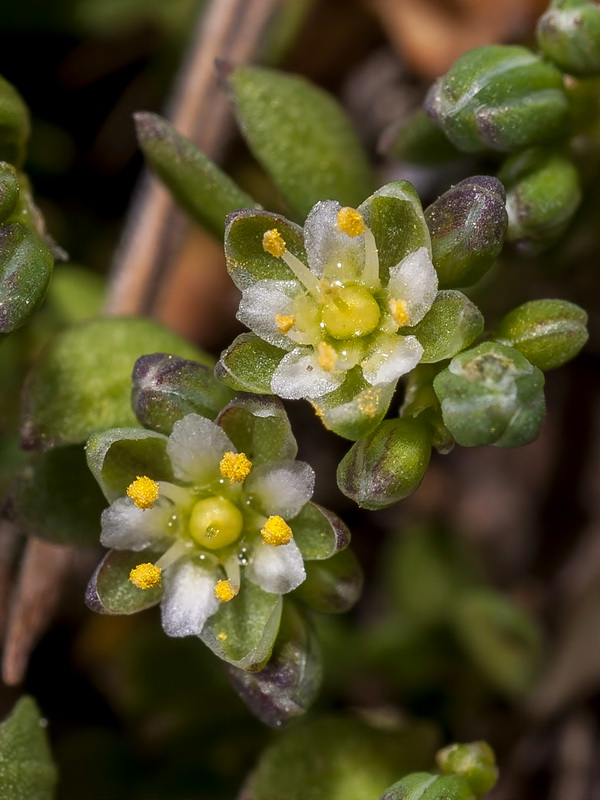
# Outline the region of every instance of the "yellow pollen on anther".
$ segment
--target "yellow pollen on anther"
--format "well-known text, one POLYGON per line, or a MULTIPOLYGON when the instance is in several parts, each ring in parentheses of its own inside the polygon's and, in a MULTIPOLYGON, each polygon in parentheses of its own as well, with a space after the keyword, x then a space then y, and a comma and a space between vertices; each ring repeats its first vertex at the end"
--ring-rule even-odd
POLYGON ((334 348, 330 345, 324 342, 320 342, 317 349, 317 360, 320 366, 326 371, 330 371, 334 369, 337 363, 337 354, 334 348))
POLYGON ((271 229, 264 232, 262 244, 264 250, 271 255, 278 258, 282 257, 286 249, 286 244, 280 232, 276 229, 271 229))
POLYGON ((341 231, 352 238, 356 237, 364 233, 366 227, 361 214, 356 209, 349 207, 342 207, 338 213, 337 218, 337 224, 341 231))
POLYGON ((389 302, 389 307, 394 320, 399 327, 403 327, 409 324, 409 317, 407 307, 404 300, 391 298, 389 302))
POLYGON ((235 586, 228 580, 219 580, 214 588, 215 597, 221 602, 225 603, 231 601, 239 592, 239 586, 235 586))
POLYGON ((159 496, 159 486, 157 482, 146 476, 137 476, 135 480, 127 487, 126 494, 134 501, 134 505, 141 509, 151 509, 159 496))
POLYGON ((252 468, 252 463, 244 453, 226 452, 221 459, 219 467, 221 476, 228 479, 232 483, 239 483, 243 482, 250 472, 252 468))
POLYGON ((138 588, 146 590, 160 586, 162 569, 151 563, 143 563, 138 565, 130 571, 129 577, 129 581, 138 588))
POLYGON ((282 333, 287 333, 291 329, 295 322, 295 317, 292 315, 286 315, 276 314, 275 318, 278 330, 282 333))
POLYGON ((221 641, 225 641, 228 637, 228 635, 224 632, 222 631, 217 634, 217 638, 221 641))
POLYGON ((272 546, 279 546, 287 544, 291 540, 293 535, 292 530, 282 517, 274 515, 268 518, 265 523, 260 532, 264 542, 265 543, 272 546))

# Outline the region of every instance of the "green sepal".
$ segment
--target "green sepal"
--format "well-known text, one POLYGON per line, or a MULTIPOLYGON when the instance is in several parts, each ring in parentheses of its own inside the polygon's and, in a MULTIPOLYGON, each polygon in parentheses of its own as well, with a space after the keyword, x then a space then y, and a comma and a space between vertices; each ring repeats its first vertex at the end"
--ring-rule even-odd
POLYGON ((545 414, 544 385, 544 374, 515 349, 495 342, 485 342, 456 356, 445 369, 434 378, 434 390, 440 401, 444 422, 457 442, 463 446, 496 445, 510 447, 526 444, 538 437, 545 414))
POLYGON ((423 109, 418 109, 400 128, 396 122, 384 131, 379 146, 379 150, 394 158, 412 163, 426 166, 439 164, 464 158, 464 154, 454 146, 440 128, 435 125, 423 109))
POLYGON ((305 562, 306 577, 302 584, 294 591, 293 596, 313 610, 323 613, 345 613, 354 605, 360 596, 363 584, 363 573, 360 564, 351 549, 347 548, 325 560, 305 562))
POLYGON ((303 78, 260 67, 246 66, 230 70, 224 68, 224 74, 241 131, 251 150, 273 181, 299 220, 303 220, 317 202, 326 199, 338 200, 341 204, 355 207, 372 190, 373 180, 368 158, 350 121, 343 110, 332 97, 303 78))
POLYGON ((536 367, 546 371, 563 365, 576 356, 588 340, 587 323, 587 314, 582 308, 565 300, 558 299, 533 300, 514 309, 505 316, 494 333, 495 340, 515 348, 536 367))
POLYGON ((406 376, 404 382, 404 401, 401 407, 399 416, 416 419, 429 426, 432 439, 432 446, 445 455, 452 450, 454 445, 454 438, 446 426, 443 419, 440 402, 433 388, 433 382, 436 375, 446 366, 439 362, 434 365, 421 363, 406 376))
POLYGON ((257 207, 256 201, 242 190, 215 164, 191 142, 180 134, 164 119, 157 114, 142 112, 134 115, 137 137, 147 161, 172 194, 179 205, 199 224, 207 229, 218 239, 222 239, 226 215, 237 209, 257 207))
POLYGON ((11 222, 0 225, 0 333, 8 333, 18 328, 26 322, 44 299, 51 278, 54 262, 52 254, 36 233, 18 222, 11 222))
POLYGON ((530 689, 541 667, 542 639, 540 631, 534 620, 502 594, 482 589, 464 593, 457 601, 453 621, 455 632, 465 649, 489 682, 502 692, 510 696, 522 695, 530 689))
POLYGON ((438 275, 440 289, 471 286, 479 280, 493 264, 501 252, 507 231, 508 219, 505 207, 506 196, 502 183, 496 178, 489 176, 473 176, 457 183, 431 204, 424 212, 431 235, 432 259, 438 275))
POLYGON ((536 31, 537 42, 544 55, 569 74, 581 77, 591 77, 600 75, 600 9, 597 4, 588 0, 554 0, 548 9, 538 20, 536 31))
POLYGON ((365 380, 359 366, 348 371, 341 387, 311 403, 325 427, 343 437, 354 441, 372 432, 383 419, 388 409, 397 383, 373 386, 365 380))
POLYGON ((25 158, 27 141, 30 134, 30 121, 28 109, 20 95, 11 83, 0 77, 0 161, 6 161, 20 168, 25 158))
POLYGON ((86 446, 86 454, 88 466, 108 501, 112 502, 121 497, 125 496, 127 487, 139 476, 146 476, 157 481, 162 480, 171 482, 174 480, 170 460, 167 454, 167 438, 163 434, 139 428, 116 428, 101 432, 91 436, 86 446))
POLYGON ((279 627, 282 610, 282 597, 265 591, 249 580, 244 580, 237 596, 227 603, 222 603, 217 612, 208 619, 199 637, 218 657, 236 667, 253 672, 261 670, 267 662, 271 654, 279 627))
POLYGON ((478 308, 461 292, 454 290, 446 290, 438 292, 431 308, 420 322, 411 329, 410 333, 415 335, 425 350, 421 358, 421 363, 435 363, 452 357, 471 344, 484 330, 484 318, 478 308))
POLYGON ((138 358, 133 371, 131 405, 138 420, 144 427, 168 434, 172 431, 174 423, 189 413, 195 413, 209 419, 214 420, 222 409, 234 398, 234 392, 214 377, 213 369, 206 365, 194 361, 163 353, 155 353, 138 358))
POLYGON ((452 774, 459 775, 467 781, 477 797, 483 795, 494 787, 498 779, 498 769, 493 749, 484 740, 465 744, 454 744, 440 750, 436 755, 436 762, 444 774, 452 774))
POLYGON ((384 508, 403 499, 417 489, 425 474, 431 456, 431 436, 428 426, 416 419, 403 418, 384 421, 374 432, 356 442, 340 462, 337 471, 338 486, 345 495, 353 499, 359 506, 374 510, 384 508))
POLYGON ((24 695, 15 705, 12 711, 0 724, 0 797, 4 800, 53 800, 58 776, 56 767, 51 754, 45 723, 33 698, 24 695))
POLYGON ((217 419, 217 424, 223 429, 238 451, 245 454, 254 466, 265 463, 288 459, 292 460, 296 458, 298 448, 285 409, 277 397, 249 396, 235 399, 221 412, 217 419))
POLYGON ((363 202, 358 209, 364 217, 366 223, 373 233, 377 244, 381 279, 384 285, 389 279, 389 269, 423 246, 431 253, 431 242, 430 235, 417 191, 412 184, 404 180, 399 180, 384 185, 363 202))
POLYGON ((100 531, 100 514, 106 503, 101 491, 87 468, 83 449, 79 444, 33 455, 28 465, 17 477, 10 493, 11 515, 20 532, 59 544, 93 545, 98 542, 100 531))
POLYGON ((290 602, 285 602, 280 626, 271 657, 261 672, 251 672, 227 665, 226 671, 237 693, 260 720, 271 727, 278 728, 294 718, 303 715, 313 703, 321 682, 321 657, 317 639, 305 615, 290 602))
POLYGON ((304 263, 308 263, 304 248, 303 231, 299 226, 280 215, 264 211, 248 209, 232 213, 227 218, 224 243, 227 268, 235 284, 242 290, 263 279, 278 280, 296 280, 295 276, 283 260, 272 255, 263 249, 263 239, 265 232, 276 228, 283 238, 286 248, 304 263))
POLYGON ((84 442, 91 433, 115 427, 135 426, 137 421, 131 407, 131 373, 136 360, 145 353, 169 352, 206 363, 210 360, 180 337, 152 320, 137 318, 104 318, 83 323, 58 334, 43 351, 30 373, 24 390, 21 438, 23 448, 45 450, 57 445, 84 442))
POLYGON ((246 333, 238 336, 229 347, 221 355, 220 359, 215 368, 215 374, 218 379, 234 390, 269 395, 273 394, 271 387, 272 377, 281 360, 287 352, 265 341, 253 333, 246 333))
POLYGON ((143 553, 126 550, 113 550, 108 552, 98 566, 88 584, 85 599, 86 605, 93 611, 97 613, 117 615, 127 615, 136 613, 157 605, 162 598, 163 590, 161 585, 146 589, 137 588, 129 579, 130 571, 141 563, 154 562, 160 557, 161 553, 146 549, 143 553))
POLYGON ((315 560, 328 559, 339 551, 347 547, 350 541, 350 532, 344 523, 334 514, 328 510, 312 502, 308 502, 303 508, 298 515, 289 521, 296 542, 305 560, 315 560))
POLYGON ((409 774, 394 784, 381 796, 379 800, 477 800, 468 782, 462 777, 455 775, 436 775, 426 772, 409 774))
POLYGON ((5 222, 15 209, 19 200, 20 188, 16 171, 14 167, 7 163, 0 161, 0 223, 5 222))

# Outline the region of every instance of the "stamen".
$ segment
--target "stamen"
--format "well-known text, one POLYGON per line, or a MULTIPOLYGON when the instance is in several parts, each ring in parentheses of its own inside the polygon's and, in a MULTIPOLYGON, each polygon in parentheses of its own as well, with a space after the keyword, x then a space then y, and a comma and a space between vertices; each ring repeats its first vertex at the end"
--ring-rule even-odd
POLYGON ((222 631, 217 634, 217 638, 221 641, 225 641, 228 637, 228 635, 224 632, 222 631))
POLYGON ((159 586, 161 581, 161 569, 152 563, 143 563, 138 565, 130 571, 129 580, 138 588, 145 590, 159 586))
POLYGON ((264 232, 262 244, 264 251, 275 257, 280 258, 284 261, 297 278, 310 293, 317 297, 319 296, 319 281, 307 267, 294 255, 286 248, 286 244, 280 232, 276 229, 272 229, 264 232))
POLYGON ((335 368, 338 360, 337 354, 334 348, 330 345, 324 342, 320 342, 317 349, 317 360, 320 366, 326 371, 330 371, 335 368))
POLYGON ((399 327, 406 327, 409 323, 409 316, 407 306, 404 300, 391 298, 389 302, 389 308, 394 320, 399 327))
POLYGON ((342 207, 338 213, 337 218, 337 224, 341 231, 350 237, 354 238, 364 233, 366 228, 362 215, 356 209, 349 207, 342 207))
POLYGON ((219 465, 221 476, 228 479, 232 483, 240 483, 244 481, 252 469, 252 463, 244 453, 235 453, 230 451, 225 453, 219 465))
POLYGON ((215 596, 220 602, 225 603, 231 601, 239 592, 240 587, 232 585, 232 583, 228 580, 219 580, 214 588, 214 592, 215 596))
POLYGON ((292 315, 286 315, 276 314, 275 318, 278 330, 284 334, 288 332, 291 329, 295 322, 295 317, 292 315))
POLYGON ((159 486, 157 482, 146 476, 137 476, 135 480, 127 487, 126 494, 134 501, 134 505, 141 509, 151 509, 159 496, 159 486))
POLYGON ((285 242, 280 232, 276 229, 271 229, 264 232, 262 245, 264 250, 271 255, 278 258, 281 258, 286 248, 285 242))
POLYGON ((289 543, 293 536, 292 530, 282 517, 276 515, 268 518, 265 523, 260 532, 264 543, 273 546, 280 546, 289 543))

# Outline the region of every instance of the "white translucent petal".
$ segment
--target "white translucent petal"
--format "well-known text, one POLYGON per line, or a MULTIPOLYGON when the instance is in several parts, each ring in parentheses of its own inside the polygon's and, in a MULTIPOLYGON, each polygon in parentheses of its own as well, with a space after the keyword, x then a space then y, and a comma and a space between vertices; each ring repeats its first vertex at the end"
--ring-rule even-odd
POLYGON ((312 208, 306 220, 304 228, 304 238, 309 267, 313 273, 320 277, 325 273, 325 277, 329 280, 349 281, 360 277, 364 263, 364 236, 351 237, 341 231, 337 223, 337 217, 341 207, 339 202, 328 200, 319 202, 312 208))
POLYGON ((279 330, 277 322, 277 315, 288 316, 293 315, 293 298, 300 290, 298 283, 294 281, 261 280, 243 291, 239 309, 236 316, 244 324, 264 340, 283 349, 290 350, 294 345, 290 338, 279 330))
POLYGON ((423 353, 423 348, 415 336, 402 336, 395 335, 378 338, 373 353, 361 363, 364 377, 371 385, 375 385, 391 383, 417 366, 423 353))
POLYGON ((271 388, 274 393, 285 399, 315 398, 323 396, 340 386, 344 378, 344 371, 326 371, 319 364, 312 348, 299 347, 284 356, 274 373, 271 383, 271 388))
POLYGON ((303 559, 297 544, 292 540, 287 545, 273 546, 262 543, 257 544, 253 552, 253 559, 251 563, 246 569, 246 577, 265 591, 276 594, 284 594, 296 588, 305 580, 306 576, 303 559))
POLYGON ((388 286, 388 291, 391 298, 404 301, 409 318, 408 325, 412 326, 418 323, 430 309, 437 292, 438 280, 436 272, 426 248, 422 247, 408 256, 395 266, 390 269, 390 280, 388 286))
POLYGON ((214 593, 214 588, 219 576, 215 572, 184 558, 165 570, 163 578, 165 589, 161 605, 162 624, 165 631, 169 636, 178 637, 200 634, 207 619, 217 612, 220 604, 214 593))
POLYGON ((245 483, 245 490, 255 498, 264 514, 268 516, 277 515, 287 518, 295 517, 312 496, 314 491, 315 477, 313 470, 308 464, 300 461, 283 460, 275 463, 264 464, 254 468, 245 483))
POLYGON ((224 452, 236 450, 222 429, 213 422, 196 414, 190 414, 175 423, 167 444, 167 452, 170 458, 174 474, 180 480, 197 485, 204 485, 219 476, 219 464, 224 452))
POLYGON ((101 542, 104 546, 119 549, 128 549, 137 551, 154 546, 168 545, 172 539, 168 527, 169 516, 173 512, 169 504, 157 504, 153 508, 143 509, 136 507, 130 498, 123 497, 118 499, 102 512, 101 519, 101 542))

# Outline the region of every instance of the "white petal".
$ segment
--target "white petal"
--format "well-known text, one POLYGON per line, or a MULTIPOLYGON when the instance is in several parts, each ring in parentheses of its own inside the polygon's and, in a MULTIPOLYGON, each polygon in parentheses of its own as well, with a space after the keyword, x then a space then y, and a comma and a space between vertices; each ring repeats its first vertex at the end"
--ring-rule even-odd
POLYGON ((118 499, 101 513, 101 542, 104 546, 119 549, 128 549, 136 551, 157 545, 168 545, 172 540, 172 536, 169 532, 168 525, 169 517, 172 512, 171 506, 157 504, 153 508, 143 509, 136 507, 131 499, 123 497, 118 499))
POLYGON ((390 280, 388 286, 388 292, 392 298, 404 301, 409 319, 408 325, 413 326, 419 322, 431 308, 437 292, 438 278, 427 249, 423 247, 408 256, 395 266, 390 269, 390 280))
POLYGON ((214 593, 214 588, 219 576, 215 572, 184 558, 165 570, 164 575, 165 592, 161 604, 162 625, 168 636, 179 637, 200 634, 207 619, 217 612, 220 604, 214 593))
POLYGON ((313 469, 303 461, 283 460, 279 462, 260 465, 253 470, 245 483, 245 490, 257 500, 263 513, 268 516, 277 515, 287 518, 295 517, 312 496, 314 491, 315 477, 313 469))
POLYGON ((306 576, 303 559, 297 544, 292 540, 287 545, 273 546, 262 543, 257 544, 253 552, 253 561, 246 569, 246 577, 265 591, 276 594, 284 594, 293 590, 305 580, 306 576))
POLYGON ((245 325, 266 341, 289 351, 294 345, 286 335, 280 332, 277 323, 277 315, 288 316, 293 315, 293 298, 301 289, 296 281, 261 280, 243 291, 237 317, 245 325))
POLYGON ((306 220, 304 228, 304 238, 309 267, 313 273, 321 277, 325 270, 328 280, 339 280, 343 282, 355 279, 362 273, 364 262, 364 236, 351 237, 341 231, 337 223, 337 216, 341 207, 338 201, 320 201, 313 207, 306 220))
POLYGON ((271 383, 271 388, 274 393, 285 399, 316 398, 329 393, 341 385, 344 378, 344 371, 326 371, 319 364, 312 348, 299 347, 284 356, 274 373, 271 383))
POLYGON ((211 421, 196 414, 190 414, 175 423, 167 444, 167 452, 170 458, 174 474, 180 480, 198 485, 206 484, 219 476, 219 464, 224 452, 235 451, 235 447, 220 427, 211 421))
POLYGON ((365 379, 372 385, 386 384, 395 381, 400 377, 413 369, 420 361, 424 349, 415 336, 394 336, 378 337, 373 353, 361 365, 365 379))

